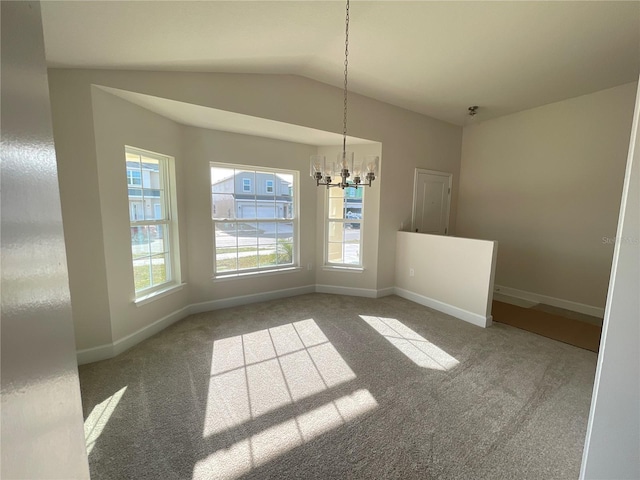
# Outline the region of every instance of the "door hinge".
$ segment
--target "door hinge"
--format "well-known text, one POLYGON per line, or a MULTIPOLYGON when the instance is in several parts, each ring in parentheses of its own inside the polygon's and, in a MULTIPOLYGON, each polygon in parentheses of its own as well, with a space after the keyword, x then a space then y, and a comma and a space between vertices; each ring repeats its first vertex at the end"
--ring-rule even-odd
POLYGON ((449 229, 445 228, 445 236, 447 234, 447 230, 449 229))
POLYGON ((450 190, 452 189, 448 188, 448 194, 450 194, 450 190))

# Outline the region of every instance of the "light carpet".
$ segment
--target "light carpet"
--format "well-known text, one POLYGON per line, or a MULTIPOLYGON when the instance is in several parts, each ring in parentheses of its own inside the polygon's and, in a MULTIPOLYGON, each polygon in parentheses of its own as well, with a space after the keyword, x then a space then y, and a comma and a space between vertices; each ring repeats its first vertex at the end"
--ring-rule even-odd
POLYGON ((226 478, 263 479, 571 479, 578 477, 596 365, 596 354, 502 324, 483 329, 395 296, 373 299, 321 294, 313 294, 193 315, 115 358, 79 367, 92 479, 203 479, 226 478))

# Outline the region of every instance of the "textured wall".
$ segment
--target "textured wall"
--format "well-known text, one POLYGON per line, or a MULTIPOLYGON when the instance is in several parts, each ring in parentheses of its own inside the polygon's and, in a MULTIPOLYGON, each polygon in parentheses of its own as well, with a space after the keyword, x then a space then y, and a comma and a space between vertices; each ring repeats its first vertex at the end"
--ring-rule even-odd
POLYGON ((67 272, 58 187, 56 161, 53 145, 50 109, 39 2, 1 2, 2 40, 1 92, 2 150, 1 184, 2 198, 1 241, 2 266, 1 387, 2 393, 1 478, 89 478, 73 334, 67 272))

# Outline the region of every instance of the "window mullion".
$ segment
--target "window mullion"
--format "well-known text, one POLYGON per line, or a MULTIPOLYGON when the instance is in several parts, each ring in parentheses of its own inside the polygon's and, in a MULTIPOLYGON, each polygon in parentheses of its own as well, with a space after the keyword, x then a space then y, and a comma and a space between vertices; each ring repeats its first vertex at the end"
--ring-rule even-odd
POLYGON ((364 210, 364 197, 353 189, 347 188, 341 191, 327 190, 325 196, 325 264, 335 266, 362 266, 362 217, 364 210), (337 208, 340 204, 341 218, 331 218, 332 209, 337 208), (348 218, 359 214, 360 218, 348 218), (340 240, 331 238, 337 234, 340 240))
POLYGON ((156 292, 171 282, 179 281, 179 268, 174 265, 177 254, 173 247, 177 245, 177 235, 176 217, 172 209, 175 204, 171 175, 173 174, 170 157, 155 154, 130 147, 125 147, 126 161, 131 162, 136 159, 137 169, 126 176, 129 189, 129 212, 134 211, 133 205, 141 205, 141 219, 130 220, 134 289, 137 298, 156 292))
POLYGON ((169 225, 171 221, 165 220, 140 220, 138 221, 132 221, 130 222, 131 226, 136 226, 155 225, 169 225))
POLYGON ((297 258, 297 218, 278 218, 279 214, 287 217, 298 211, 296 194, 298 178, 297 172, 275 169, 250 167, 228 164, 211 163, 212 218, 232 210, 236 218, 230 219, 214 218, 214 238, 215 256, 214 271, 216 276, 220 276, 249 272, 255 272, 294 265, 297 258), (279 247, 282 243, 291 255, 290 262, 282 263, 287 257, 279 257, 279 247), (235 266, 227 259, 232 250, 235 254, 235 266), (287 224, 291 226, 291 233, 288 237, 288 230, 281 226, 287 224))

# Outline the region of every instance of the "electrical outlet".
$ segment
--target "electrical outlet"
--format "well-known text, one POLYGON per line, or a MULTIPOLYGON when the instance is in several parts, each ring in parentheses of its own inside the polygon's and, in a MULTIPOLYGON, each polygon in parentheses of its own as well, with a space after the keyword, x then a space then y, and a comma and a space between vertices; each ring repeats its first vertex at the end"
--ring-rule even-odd
POLYGON ((313 264, 312 263, 308 263, 308 269, 310 272, 313 268, 313 264))
POLYGON ((409 275, 410 277, 414 277, 415 273, 414 269, 412 268, 410 268, 409 271, 409 275))
POLYGON ((404 231, 404 222, 401 222, 400 227, 400 231, 404 231))

